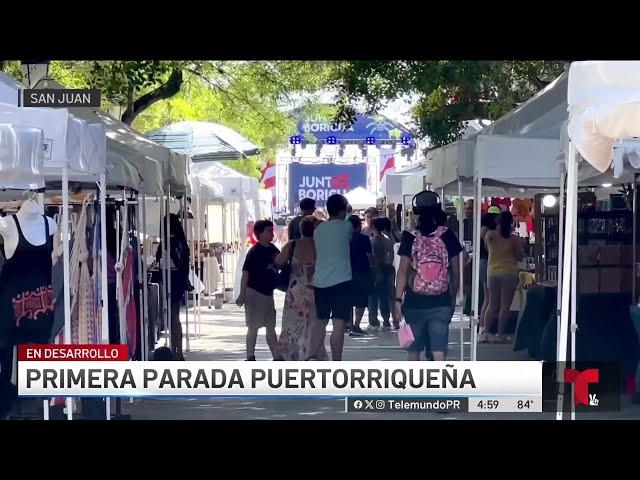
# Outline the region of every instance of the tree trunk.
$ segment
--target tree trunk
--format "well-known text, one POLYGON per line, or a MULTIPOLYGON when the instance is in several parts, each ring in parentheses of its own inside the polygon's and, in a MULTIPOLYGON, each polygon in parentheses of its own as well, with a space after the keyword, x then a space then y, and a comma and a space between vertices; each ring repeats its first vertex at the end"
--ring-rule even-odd
POLYGON ((129 126, 137 116, 158 101, 168 99, 179 93, 183 82, 183 74, 181 69, 174 69, 171 74, 167 82, 157 88, 135 100, 132 107, 128 107, 122 115, 121 121, 129 126))

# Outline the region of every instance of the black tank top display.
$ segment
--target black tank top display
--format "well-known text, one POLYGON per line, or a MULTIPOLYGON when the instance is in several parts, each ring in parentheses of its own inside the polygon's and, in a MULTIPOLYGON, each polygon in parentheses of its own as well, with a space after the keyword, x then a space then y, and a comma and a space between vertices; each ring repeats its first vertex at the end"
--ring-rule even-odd
POLYGON ((0 342, 8 340, 13 344, 36 343, 48 343, 54 318, 54 304, 52 282, 52 262, 53 240, 50 235, 48 218, 42 216, 44 223, 46 239, 43 245, 36 246, 27 241, 23 234, 17 215, 12 215, 15 222, 19 238, 17 246, 12 258, 6 259, 0 277, 0 342))

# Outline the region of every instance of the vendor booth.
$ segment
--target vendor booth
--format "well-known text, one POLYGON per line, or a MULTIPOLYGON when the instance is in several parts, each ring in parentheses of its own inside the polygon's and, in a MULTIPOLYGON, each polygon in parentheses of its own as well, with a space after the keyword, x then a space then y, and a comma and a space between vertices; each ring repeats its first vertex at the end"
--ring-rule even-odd
MULTIPOLYGON (((557 358, 573 362, 585 357, 585 327, 591 327, 583 321, 584 302, 579 292, 580 286, 584 281, 580 271, 580 203, 578 193, 579 180, 595 170, 601 175, 590 180, 609 183, 631 181, 631 200, 624 199, 626 214, 624 229, 614 232, 626 236, 628 232, 626 222, 631 221, 632 275, 626 279, 631 281, 630 293, 616 302, 628 307, 636 304, 637 262, 637 225, 638 219, 637 174, 639 163, 634 139, 640 136, 640 62, 628 61, 590 61, 573 63, 570 68, 567 99, 569 107, 568 140, 563 149, 566 153, 567 185, 566 214, 566 235, 564 239, 562 264, 565 277, 562 283, 561 308, 557 358)), ((608 312, 607 316, 609 331, 616 324, 619 335, 599 339, 601 343, 610 344, 628 353, 622 358, 622 371, 627 381, 635 376, 638 359, 638 340, 630 319, 621 312, 608 312)), ((603 245, 599 244, 599 253, 589 256, 598 263, 605 262, 604 269, 617 259, 618 252, 608 248, 603 256, 601 249, 603 245)), ((604 284, 623 286, 626 282, 619 276, 612 277, 597 266, 599 289, 604 284)), ((631 306, 631 314, 636 316, 638 310, 631 306)), ((590 223, 599 228, 602 221, 590 223)), ((626 242, 619 241, 619 247, 624 247, 626 242)), ((587 222, 587 234, 592 233, 587 222)), ((557 418, 563 419, 560 411, 557 418)), ((616 220, 607 223, 621 223, 616 220)))

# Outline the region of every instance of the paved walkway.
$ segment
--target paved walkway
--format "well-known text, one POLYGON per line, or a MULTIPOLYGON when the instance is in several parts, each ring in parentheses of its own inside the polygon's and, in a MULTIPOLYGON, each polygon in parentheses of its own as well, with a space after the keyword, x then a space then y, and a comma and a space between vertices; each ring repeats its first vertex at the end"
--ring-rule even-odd
MULTIPOLYGON (((131 414, 134 420, 160 419, 164 420, 275 419, 316 419, 323 420, 348 419, 352 420, 363 419, 459 420, 464 419, 492 420, 499 419, 553 419, 555 415, 533 413, 509 414, 475 413, 471 414, 361 413, 344 413, 344 399, 276 399, 254 398, 218 399, 195 398, 191 399, 151 399, 137 400, 132 404, 123 401, 123 411, 131 414)), ((232 360, 245 361, 245 333, 243 308, 227 304, 220 310, 202 308, 202 321, 199 338, 194 338, 193 315, 190 311, 189 319, 191 336, 189 352, 185 354, 187 361, 213 361, 232 360)), ((406 359, 406 352, 398 347, 396 332, 381 332, 361 338, 345 337, 344 360, 368 360, 397 361, 406 359)), ((479 345, 478 360, 526 360, 526 354, 512 351, 509 345, 479 345)), ((623 412, 618 414, 600 415, 582 415, 577 417, 587 419, 623 419, 640 418, 640 409, 625 402, 623 412)), ((258 360, 271 361, 271 356, 263 335, 259 338, 256 356, 258 360)), ((450 338, 450 358, 459 359, 459 330, 452 330, 450 338)), ((276 300, 279 320, 284 296, 279 294, 276 300)), ((466 360, 468 358, 469 344, 467 337, 465 345, 466 360)), ((185 317, 183 311, 183 330, 185 317)))

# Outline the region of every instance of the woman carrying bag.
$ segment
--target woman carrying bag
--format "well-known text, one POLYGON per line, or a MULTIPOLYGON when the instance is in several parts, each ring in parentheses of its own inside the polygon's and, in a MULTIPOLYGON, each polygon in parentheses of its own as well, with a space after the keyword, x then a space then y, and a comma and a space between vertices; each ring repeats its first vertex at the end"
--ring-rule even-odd
MULTIPOLYGON (((303 218, 300 224, 302 237, 288 242, 276 258, 275 263, 277 267, 281 269, 281 280, 289 275, 289 281, 285 299, 281 332, 276 352, 276 360, 285 360, 290 361, 307 360, 311 352, 309 342, 310 338, 311 322, 316 318, 315 301, 312 281, 315 268, 316 255, 313 234, 315 228, 319 221, 312 214, 303 218)), ((327 354, 324 348, 320 360, 327 360, 327 354)))

